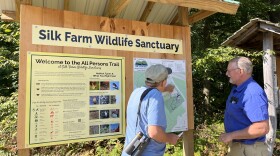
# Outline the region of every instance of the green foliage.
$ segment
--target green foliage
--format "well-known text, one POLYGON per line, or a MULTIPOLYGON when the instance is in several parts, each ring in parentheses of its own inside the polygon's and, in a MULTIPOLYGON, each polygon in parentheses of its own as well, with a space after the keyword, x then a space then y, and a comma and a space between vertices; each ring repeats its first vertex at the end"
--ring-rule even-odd
MULTIPOLYGON (((115 139, 110 139, 112 140, 106 140, 106 146, 100 146, 100 144, 97 145, 99 146, 97 146, 95 155, 101 156, 106 155, 121 155, 122 149, 123 149, 123 145, 119 140, 115 139)), ((104 141, 103 142, 104 144, 104 141)))
POLYGON ((18 61, 19 51, 19 24, 13 22, 11 23, 0 21, 0 76, 1 74, 0 81, 0 96, 10 96, 11 93, 17 90, 18 86, 18 71, 19 65, 18 61))
POLYGON ((280 131, 279 129, 276 133, 276 137, 274 149, 273 154, 273 156, 279 156, 280 154, 280 131))
POLYGON ((183 156, 183 143, 181 138, 177 143, 178 144, 174 145, 167 144, 164 156, 183 156))
POLYGON ((198 57, 202 57, 208 53, 202 53, 208 48, 218 48, 222 42, 224 42, 227 38, 244 25, 254 18, 259 18, 265 20, 270 20, 275 23, 280 22, 280 1, 270 0, 239 0, 240 4, 236 15, 225 14, 221 13, 217 13, 202 20, 192 25, 192 53, 194 58, 198 57))
POLYGON ((196 130, 194 134, 195 140, 195 149, 194 147, 195 154, 193 155, 198 156, 222 156, 226 154, 227 149, 226 145, 218 141, 219 135, 224 132, 224 128, 222 123, 213 123, 212 125, 208 125, 202 124, 198 126, 197 126, 196 130))
POLYGON ((123 144, 124 138, 119 138, 121 139, 112 139, 100 140, 85 142, 74 143, 54 146, 40 147, 32 149, 32 155, 61 155, 70 156, 74 155, 93 156, 99 156, 108 155, 117 156, 121 155, 122 150, 123 148, 123 144))
POLYGON ((19 49, 18 44, 19 46, 19 24, 15 22, 8 22, 0 21, 0 45, 2 45, 1 48, 6 49, 10 51, 18 51, 19 49))
POLYGON ((17 150, 16 143, 16 138, 17 130, 16 132, 17 114, 17 98, 18 94, 17 93, 13 93, 11 97, 5 97, 1 96, 0 99, 0 104, 1 102, 0 109, 0 138, 4 138, 5 139, 0 139, 0 151, 3 153, 11 155, 15 155, 17 150))

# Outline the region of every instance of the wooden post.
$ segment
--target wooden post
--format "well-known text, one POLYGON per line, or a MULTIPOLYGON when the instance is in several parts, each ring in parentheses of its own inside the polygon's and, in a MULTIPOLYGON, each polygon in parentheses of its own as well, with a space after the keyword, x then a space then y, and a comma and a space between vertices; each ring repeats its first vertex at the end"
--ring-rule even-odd
POLYGON ((21 156, 30 156, 30 149, 18 149, 18 155, 21 156))
POLYGON ((192 129, 187 130, 189 131, 184 132, 183 141, 184 139, 183 144, 183 156, 194 156, 194 139, 193 134, 194 130, 192 129))
MULTIPOLYGON (((187 100, 188 120, 188 131, 184 132, 183 141, 183 155, 186 156, 194 156, 194 134, 193 136, 194 128, 194 112, 193 107, 194 109, 193 98, 193 88, 192 73, 191 46, 191 27, 189 26, 185 26, 185 30, 186 32, 184 38, 185 36, 185 47, 184 47, 186 52, 187 70, 187 98, 188 96, 187 100)), ((184 23, 187 24, 189 23, 184 23)))
POLYGON ((275 78, 274 73, 276 73, 275 69, 276 65, 275 57, 273 53, 273 33, 271 32, 265 32, 263 36, 263 49, 264 53, 263 58, 263 66, 264 84, 264 88, 266 95, 267 93, 268 101, 269 123, 270 131, 266 136, 266 140, 268 144, 269 148, 269 156, 272 156, 274 143, 276 136, 276 123, 277 125, 276 110, 275 108, 276 104, 276 98, 274 92, 275 78))
POLYGON ((182 7, 178 7, 179 24, 185 27, 187 33, 185 41, 186 43, 184 49, 185 47, 186 55, 186 59, 189 64, 187 66, 187 89, 188 93, 187 94, 188 100, 187 104, 188 110, 188 131, 186 131, 184 132, 183 141, 183 155, 186 156, 193 156, 194 154, 194 139, 193 135, 194 127, 194 120, 193 115, 194 117, 193 110, 193 93, 192 88, 193 90, 192 81, 192 75, 191 70, 192 72, 191 61, 191 36, 190 34, 191 30, 190 28, 188 19, 189 15, 188 8, 182 7))

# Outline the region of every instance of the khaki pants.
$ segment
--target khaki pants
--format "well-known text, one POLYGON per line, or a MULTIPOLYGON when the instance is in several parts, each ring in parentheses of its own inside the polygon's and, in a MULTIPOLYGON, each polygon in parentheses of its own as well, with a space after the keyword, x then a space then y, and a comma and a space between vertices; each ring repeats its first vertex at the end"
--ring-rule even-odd
POLYGON ((227 156, 268 156, 268 147, 266 143, 264 142, 256 142, 256 143, 252 145, 248 145, 237 142, 233 142, 229 144, 229 148, 227 156))

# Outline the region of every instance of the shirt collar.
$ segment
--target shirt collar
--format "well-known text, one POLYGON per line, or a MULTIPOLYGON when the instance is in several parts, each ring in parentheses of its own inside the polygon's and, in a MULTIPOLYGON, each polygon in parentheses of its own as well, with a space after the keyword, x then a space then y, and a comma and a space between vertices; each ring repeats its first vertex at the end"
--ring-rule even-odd
POLYGON ((235 84, 235 90, 239 92, 243 90, 253 79, 251 76, 250 78, 243 82, 241 85, 237 86, 235 84))

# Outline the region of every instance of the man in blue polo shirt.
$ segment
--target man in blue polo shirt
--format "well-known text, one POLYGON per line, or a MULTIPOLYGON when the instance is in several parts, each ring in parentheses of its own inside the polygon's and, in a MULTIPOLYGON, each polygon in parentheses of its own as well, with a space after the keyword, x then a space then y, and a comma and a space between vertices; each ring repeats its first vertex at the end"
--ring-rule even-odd
POLYGON ((175 145, 179 138, 176 134, 170 133, 166 133, 165 130, 167 126, 165 113, 164 106, 164 100, 161 92, 167 91, 172 92, 175 86, 166 86, 168 74, 172 73, 172 70, 160 64, 156 64, 149 67, 145 72, 145 82, 146 86, 141 87, 134 90, 131 95, 128 102, 127 111, 127 122, 126 135, 124 149, 121 156, 128 156, 127 150, 130 144, 135 145, 132 141, 136 136, 138 132, 142 132, 145 137, 151 138, 147 146, 143 151, 142 156, 163 156, 165 151, 166 143, 169 143, 175 145), (142 102, 140 107, 139 116, 138 113, 138 109, 140 98, 144 91, 149 88, 155 88, 146 94, 142 102))
POLYGON ((253 67, 251 62, 248 58, 244 57, 237 57, 229 61, 226 74, 230 78, 229 82, 234 85, 226 102, 226 107, 225 111, 224 118, 225 133, 221 134, 219 138, 220 142, 229 143, 229 150, 227 156, 261 156, 268 155, 268 147, 265 141, 265 136, 269 130, 268 102, 267 97, 264 91, 252 77, 252 73, 253 67))

